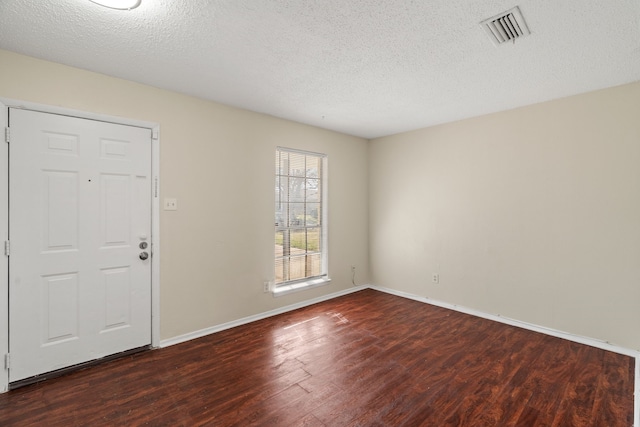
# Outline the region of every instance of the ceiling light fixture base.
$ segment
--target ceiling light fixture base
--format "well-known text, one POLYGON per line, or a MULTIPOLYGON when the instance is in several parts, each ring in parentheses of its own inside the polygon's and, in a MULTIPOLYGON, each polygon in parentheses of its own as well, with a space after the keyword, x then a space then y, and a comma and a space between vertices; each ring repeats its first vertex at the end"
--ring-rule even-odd
POLYGON ((129 10, 133 9, 137 7, 141 4, 141 0, 88 0, 94 3, 108 8, 120 10, 129 10))

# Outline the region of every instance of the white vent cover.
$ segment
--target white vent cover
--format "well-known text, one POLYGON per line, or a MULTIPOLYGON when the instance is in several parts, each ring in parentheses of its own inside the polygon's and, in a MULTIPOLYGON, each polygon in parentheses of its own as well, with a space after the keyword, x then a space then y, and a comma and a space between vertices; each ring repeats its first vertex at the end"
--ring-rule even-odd
POLYGON ((515 42, 516 39, 527 36, 530 32, 518 7, 517 6, 509 10, 486 20, 481 23, 488 35, 496 46, 509 41, 515 42))

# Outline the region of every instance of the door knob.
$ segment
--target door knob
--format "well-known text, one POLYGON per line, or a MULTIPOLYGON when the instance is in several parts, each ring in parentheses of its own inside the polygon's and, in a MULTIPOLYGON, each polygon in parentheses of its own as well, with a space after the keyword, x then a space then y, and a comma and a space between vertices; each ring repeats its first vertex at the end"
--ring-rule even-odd
POLYGON ((139 254, 139 258, 142 260, 144 260, 148 259, 149 255, 148 252, 144 251, 139 254))

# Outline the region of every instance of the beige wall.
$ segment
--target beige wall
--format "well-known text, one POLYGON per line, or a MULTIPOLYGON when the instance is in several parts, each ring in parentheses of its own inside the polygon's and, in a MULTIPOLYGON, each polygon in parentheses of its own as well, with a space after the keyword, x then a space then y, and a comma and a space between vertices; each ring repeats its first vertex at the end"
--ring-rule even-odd
POLYGON ((351 264, 357 267, 359 284, 368 284, 368 231, 367 227, 368 191, 367 141, 362 139, 270 117, 114 78, 31 58, 0 50, 0 97, 10 98, 91 112, 159 123, 161 128, 161 196, 178 198, 179 211, 161 213, 161 338, 166 339, 351 287, 351 264), (277 145, 326 153, 329 158, 329 271, 332 281, 330 285, 278 298, 262 293, 263 281, 273 278, 274 152, 277 145))
POLYGON ((351 137, 0 50, 0 96, 62 107, 159 123, 161 127, 161 197, 177 197, 180 210, 161 213, 161 338, 166 339, 350 287, 350 265, 357 265, 359 284, 371 283, 598 339, 640 350, 640 158, 640 83, 633 84, 371 141, 351 137), (262 282, 272 276, 273 154, 277 145, 323 152, 329 154, 330 190, 330 285, 276 299, 262 292, 262 282), (441 284, 431 284, 431 274, 439 272, 441 284))
POLYGON ((370 143, 370 259, 374 284, 614 343, 640 350, 640 82, 610 89, 375 140, 370 143), (440 273, 440 284, 432 284, 432 273, 440 273))

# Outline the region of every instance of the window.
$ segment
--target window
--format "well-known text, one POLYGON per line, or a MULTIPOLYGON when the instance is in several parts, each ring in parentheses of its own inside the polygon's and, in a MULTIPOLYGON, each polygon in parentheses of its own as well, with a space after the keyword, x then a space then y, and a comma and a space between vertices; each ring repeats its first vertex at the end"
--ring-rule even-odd
POLYGON ((276 292, 286 286, 298 284, 302 287, 325 282, 327 274, 325 204, 323 192, 326 169, 326 155, 299 151, 279 147, 276 151, 275 212, 275 280, 276 292))

